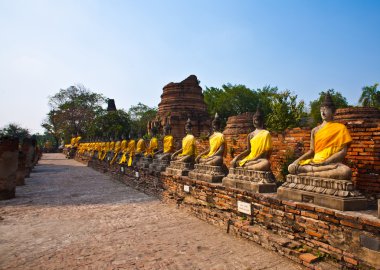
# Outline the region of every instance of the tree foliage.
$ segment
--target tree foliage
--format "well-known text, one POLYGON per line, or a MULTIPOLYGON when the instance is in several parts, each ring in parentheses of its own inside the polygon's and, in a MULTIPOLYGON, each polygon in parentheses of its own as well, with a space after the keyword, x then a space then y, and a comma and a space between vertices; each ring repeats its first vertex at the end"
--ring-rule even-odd
POLYGON ((8 136, 15 137, 19 138, 20 142, 26 137, 30 136, 29 130, 24 128, 19 125, 15 123, 11 123, 0 129, 0 136, 8 136))
POLYGON ((103 110, 101 106, 105 102, 105 98, 103 95, 92 92, 82 85, 77 85, 75 86, 71 86, 66 89, 62 89, 56 94, 50 97, 48 103, 51 109, 42 125, 46 130, 56 138, 64 137, 66 142, 70 139, 71 134, 79 133, 83 135, 87 134, 91 130, 91 126, 95 118, 103 113, 103 110))
POLYGON ((377 89, 377 88, 379 84, 377 83, 376 83, 372 86, 366 86, 362 88, 362 93, 360 97, 359 102, 362 106, 367 107, 372 107, 379 108, 380 110, 380 90, 377 89))
POLYGON ((343 95, 339 92, 332 89, 328 89, 327 91, 323 91, 319 93, 319 98, 315 100, 310 102, 310 115, 312 123, 311 124, 313 127, 318 125, 318 124, 322 122, 322 119, 320 113, 320 107, 324 100, 325 95, 328 93, 330 94, 334 103, 336 108, 344 108, 348 107, 348 103, 346 98, 342 96, 343 95))
POLYGON ((131 129, 131 123, 130 118, 128 113, 121 109, 122 110, 110 111, 111 112, 104 111, 94 119, 91 124, 88 131, 88 136, 92 138, 101 138, 105 139, 114 138, 120 138, 123 134, 128 135, 131 129))
POLYGON ((267 128, 276 131, 281 131, 287 128, 299 125, 301 121, 306 115, 303 101, 297 103, 297 95, 292 95, 290 91, 278 92, 278 87, 264 86, 262 89, 252 90, 243 85, 238 85, 224 84, 221 89, 213 87, 206 87, 206 90, 203 92, 205 101, 208 107, 208 111, 211 117, 217 112, 221 118, 223 123, 226 123, 228 117, 246 112, 256 112, 258 104, 266 117, 267 128))
POLYGON ((130 119, 132 128, 132 132, 135 134, 139 134, 140 133, 141 135, 146 134, 148 121, 152 120, 156 117, 157 113, 157 108, 153 107, 150 107, 144 104, 140 103, 136 104, 138 105, 131 106, 128 112, 130 119))
POLYGON ((288 90, 279 93, 275 93, 271 96, 270 103, 271 112, 269 114, 267 118, 266 125, 269 130, 278 131, 282 131, 288 128, 293 128, 301 125, 301 121, 306 117, 305 106, 303 101, 297 103, 297 95, 292 95, 290 91, 288 90))

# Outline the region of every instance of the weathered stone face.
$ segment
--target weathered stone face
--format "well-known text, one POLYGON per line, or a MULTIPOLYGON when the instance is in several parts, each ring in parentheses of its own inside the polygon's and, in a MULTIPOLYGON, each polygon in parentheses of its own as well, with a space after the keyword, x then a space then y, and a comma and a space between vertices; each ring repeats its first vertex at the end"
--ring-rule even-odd
POLYGON ((202 89, 199 85, 198 79, 195 75, 191 75, 186 79, 179 83, 174 83, 172 82, 164 86, 162 95, 161 96, 161 101, 158 106, 158 117, 161 121, 161 125, 164 126, 166 118, 169 116, 172 130, 172 134, 176 142, 179 141, 185 136, 185 130, 184 128, 187 120, 190 116, 193 126, 192 131, 195 136, 199 136, 202 134, 207 134, 209 131, 211 122, 207 112, 207 108, 203 98, 202 89))
POLYGON ((9 199, 15 197, 16 178, 16 174, 18 166, 18 138, 13 138, 5 137, 0 139, 0 199, 9 199))

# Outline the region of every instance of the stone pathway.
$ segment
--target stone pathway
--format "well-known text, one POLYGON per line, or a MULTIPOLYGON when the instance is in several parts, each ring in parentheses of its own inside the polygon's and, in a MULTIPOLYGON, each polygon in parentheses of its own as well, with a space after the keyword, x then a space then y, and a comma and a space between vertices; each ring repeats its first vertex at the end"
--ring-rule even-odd
POLYGON ((66 160, 62 154, 45 154, 24 187, 17 187, 16 199, 0 202, 0 269, 217 269, 304 269, 303 267, 288 260, 253 243, 229 235, 217 228, 193 217, 171 205, 166 205, 155 199, 111 179, 73 160, 66 160))

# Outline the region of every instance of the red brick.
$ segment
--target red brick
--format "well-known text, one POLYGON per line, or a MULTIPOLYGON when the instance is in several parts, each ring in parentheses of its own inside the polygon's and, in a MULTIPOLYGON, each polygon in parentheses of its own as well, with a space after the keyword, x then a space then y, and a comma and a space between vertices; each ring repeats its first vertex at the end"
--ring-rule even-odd
POLYGON ((339 220, 338 220, 332 216, 323 214, 318 217, 322 220, 330 222, 337 224, 339 224, 339 220))
POLYGON ((301 211, 301 215, 307 217, 315 219, 318 219, 318 215, 317 214, 306 211, 301 211))
POLYGON ((300 211, 298 210, 296 210, 290 207, 286 206, 285 207, 285 211, 288 212, 298 215, 300 214, 300 211))
POLYGON ((283 200, 282 203, 282 204, 294 207, 295 209, 297 207, 297 203, 292 201, 283 200))
POLYGON ((327 249, 328 249, 328 247, 329 245, 325 243, 312 239, 309 241, 311 242, 317 246, 320 247, 327 249))
POLYGON ((358 218, 357 216, 349 215, 350 214, 345 214, 341 212, 335 212, 335 215, 336 217, 341 219, 352 220, 356 221, 358 218))
POLYGON ((309 263, 313 263, 317 261, 318 259, 319 258, 314 255, 310 253, 305 253, 303 254, 302 254, 298 257, 303 261, 309 263))
POLYGON ((299 203, 298 205, 297 203, 297 208, 306 210, 313 211, 315 210, 315 206, 314 206, 307 204, 299 203))
POLYGON ((306 230, 305 232, 310 235, 318 238, 322 238, 323 236, 322 234, 312 230, 306 230))
POLYGON ((340 224, 354 228, 358 229, 362 229, 363 228, 363 224, 362 226, 361 224, 346 220, 342 220, 341 219, 340 224))
POLYGON ((378 218, 359 218, 359 222, 363 223, 364 224, 369 225, 380 228, 380 219, 378 218))
POLYGON ((357 264, 358 266, 358 261, 352 258, 344 256, 343 258, 344 260, 345 261, 351 264, 356 266, 357 264))
POLYGON ((325 213, 331 215, 335 215, 335 211, 331 209, 319 207, 315 207, 315 211, 322 213, 325 213))

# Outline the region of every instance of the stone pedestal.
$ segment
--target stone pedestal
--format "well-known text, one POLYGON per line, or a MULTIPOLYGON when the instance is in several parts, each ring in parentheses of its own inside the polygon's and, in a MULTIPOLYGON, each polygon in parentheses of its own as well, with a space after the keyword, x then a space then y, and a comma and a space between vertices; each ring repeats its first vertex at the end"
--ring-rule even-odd
POLYGON ((193 170, 194 166, 194 164, 192 163, 188 163, 173 161, 171 161, 169 166, 167 167, 165 172, 170 175, 181 176, 187 176, 189 173, 189 171, 193 170))
POLYGON ((149 167, 153 160, 151 157, 143 157, 141 158, 140 158, 137 164, 137 167, 141 169, 149 169, 149 167))
POLYGON ((159 173, 166 170, 166 169, 170 164, 170 160, 165 160, 153 159, 153 161, 149 166, 149 173, 152 174, 161 174, 159 173))
POLYGON ((292 175, 288 175, 285 183, 277 190, 278 196, 281 199, 312 203, 329 208, 336 209, 342 211, 353 211, 366 209, 367 205, 367 199, 355 190, 352 182, 348 180, 340 180, 325 178, 292 175))
POLYGON ((195 169, 189 172, 189 178, 196 180, 199 180, 214 183, 221 182, 224 177, 225 177, 225 173, 223 171, 223 167, 221 166, 214 166, 199 164, 195 164, 195 169))
POLYGON ((269 172, 261 171, 248 170, 243 168, 230 168, 227 176, 223 178, 222 182, 224 186, 229 187, 242 189, 250 191, 257 193, 271 193, 276 192, 276 188, 275 179, 273 174, 270 170, 269 172))

